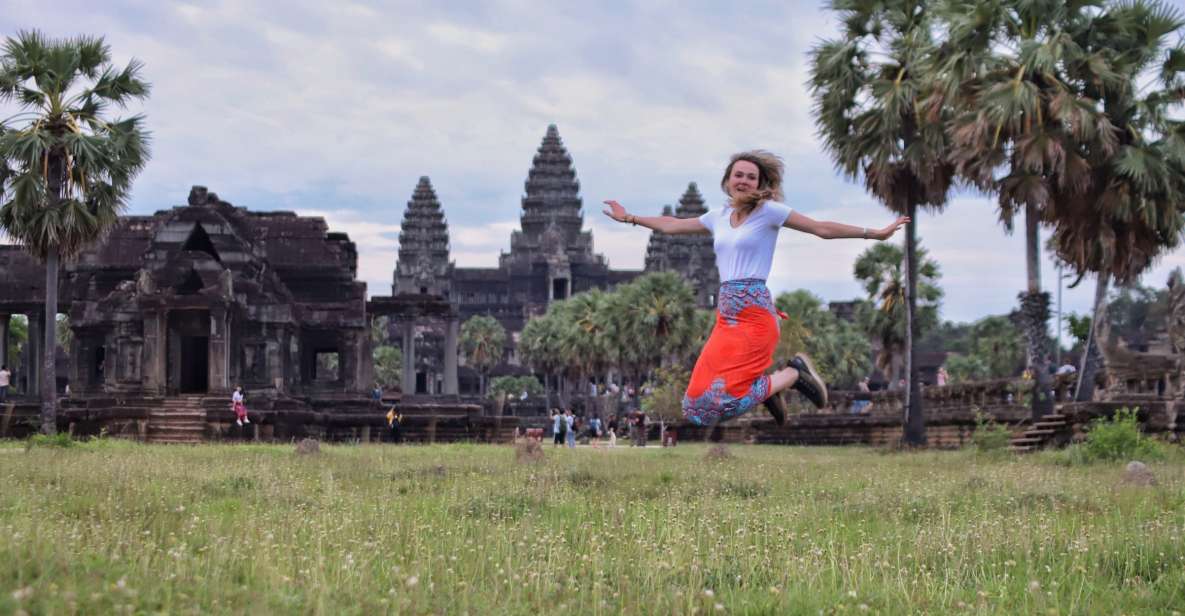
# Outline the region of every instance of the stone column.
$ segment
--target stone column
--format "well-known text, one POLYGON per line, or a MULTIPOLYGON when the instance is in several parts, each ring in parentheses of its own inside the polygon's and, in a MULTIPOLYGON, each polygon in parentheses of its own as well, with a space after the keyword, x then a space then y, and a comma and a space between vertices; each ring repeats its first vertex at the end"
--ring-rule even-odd
POLYGON ((376 378, 374 368, 371 336, 370 317, 365 319, 367 327, 358 333, 357 358, 356 363, 358 391, 369 392, 375 383, 376 378))
POLYGON ((415 329, 413 320, 409 320, 402 323, 403 328, 402 335, 403 357, 402 376, 401 387, 404 394, 414 394, 416 387, 415 354, 415 329))
POLYGON ((35 312, 26 314, 28 320, 27 361, 23 368, 26 374, 27 382, 25 394, 40 399, 40 380, 42 371, 44 338, 44 318, 41 312, 35 312))
POLYGON ((122 360, 119 356, 119 349, 118 336, 115 332, 105 336, 104 343, 104 383, 108 391, 118 386, 120 364, 122 360))
POLYGON ((286 393, 284 374, 284 358, 280 347, 287 341, 286 335, 277 327, 277 332, 265 344, 265 363, 268 381, 275 390, 277 394, 286 393))
POLYGON ((0 313, 0 365, 7 365, 11 371, 11 362, 8 356, 10 321, 10 315, 5 313, 0 313))
POLYGON ((164 395, 167 379, 166 371, 167 355, 167 311, 152 310, 143 312, 143 337, 142 384, 146 391, 159 395, 164 395))
POLYGON ((208 390, 212 393, 225 393, 230 391, 229 380, 229 350, 231 345, 229 339, 228 316, 225 308, 217 307, 210 310, 210 333, 208 341, 208 390))
POLYGON ((286 326, 281 351, 285 358, 285 368, 284 373, 286 381, 286 393, 298 393, 302 391, 304 376, 300 345, 300 329, 296 327, 286 326))
POLYGON ((359 342, 353 330, 340 330, 338 337, 338 381, 344 391, 360 391, 362 386, 358 381, 359 376, 357 363, 359 342))
POLYGON ((455 395, 459 393, 457 368, 458 358, 459 318, 454 314, 447 322, 444 349, 444 374, 443 393, 447 395, 455 395))

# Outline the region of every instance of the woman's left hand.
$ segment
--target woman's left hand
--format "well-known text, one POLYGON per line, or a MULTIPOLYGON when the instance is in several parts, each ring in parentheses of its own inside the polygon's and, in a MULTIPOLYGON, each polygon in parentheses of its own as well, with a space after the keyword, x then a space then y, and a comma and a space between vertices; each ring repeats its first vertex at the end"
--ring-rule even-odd
POLYGON ((886 240, 892 237, 899 228, 909 223, 912 220, 907 216, 901 216, 888 226, 878 231, 874 235, 875 238, 882 241, 886 240))

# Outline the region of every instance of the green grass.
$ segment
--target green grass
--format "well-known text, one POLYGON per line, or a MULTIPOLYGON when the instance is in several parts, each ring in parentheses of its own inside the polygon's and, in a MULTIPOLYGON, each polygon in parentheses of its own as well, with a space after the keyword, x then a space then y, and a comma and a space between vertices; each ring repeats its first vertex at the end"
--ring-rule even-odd
POLYGON ((102 440, 64 449, 0 444, 0 613, 409 613, 530 614, 706 613, 795 614, 801 613, 1164 614, 1185 609, 1185 461, 1178 453, 1150 466, 1160 481, 1154 489, 1118 487, 1122 464, 1064 467, 1044 455, 1010 459, 964 452, 883 453, 863 448, 732 447, 733 458, 709 462, 704 446, 682 445, 673 450, 552 450, 540 464, 518 464, 511 446, 327 446, 319 457, 295 457, 290 446, 161 447, 102 440))

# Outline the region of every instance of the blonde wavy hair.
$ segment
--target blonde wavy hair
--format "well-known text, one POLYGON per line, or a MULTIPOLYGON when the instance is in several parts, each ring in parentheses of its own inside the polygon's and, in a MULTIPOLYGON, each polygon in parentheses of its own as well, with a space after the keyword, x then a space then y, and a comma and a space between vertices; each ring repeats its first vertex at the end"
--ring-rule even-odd
POLYGON ((736 208, 742 216, 747 216, 759 205, 765 201, 770 200, 780 202, 784 201, 782 186, 784 171, 784 163, 780 157, 768 151, 757 149, 734 154, 730 159, 721 181, 721 188, 732 199, 732 206, 736 208), (727 185, 734 166, 737 161, 744 161, 754 164, 758 170, 758 183, 757 190, 743 196, 738 199, 729 194, 727 185))

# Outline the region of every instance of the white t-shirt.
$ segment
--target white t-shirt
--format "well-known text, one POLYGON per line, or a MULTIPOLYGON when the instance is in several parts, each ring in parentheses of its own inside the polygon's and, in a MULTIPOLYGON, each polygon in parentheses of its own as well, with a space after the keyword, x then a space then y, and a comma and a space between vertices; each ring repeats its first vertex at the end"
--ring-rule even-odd
POLYGON ((0 370, 0 387, 5 387, 10 385, 10 371, 6 370, 0 370))
POLYGON ((243 403, 244 397, 241 392, 235 391, 232 395, 232 403, 243 403))
POLYGON ((733 228, 731 224, 732 207, 728 205, 718 210, 712 210, 702 215, 699 220, 713 235, 715 256, 721 282, 742 279, 767 279, 771 268, 778 232, 793 210, 785 204, 773 201, 766 201, 752 212, 739 227, 733 228))

